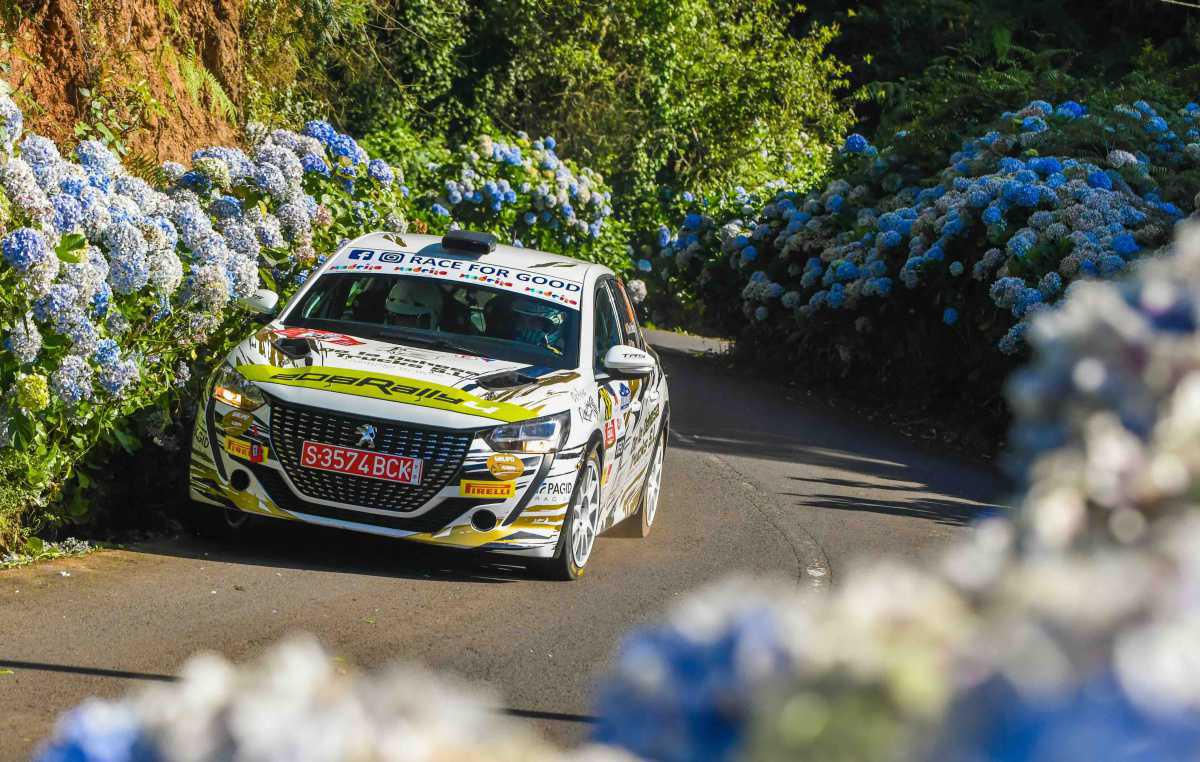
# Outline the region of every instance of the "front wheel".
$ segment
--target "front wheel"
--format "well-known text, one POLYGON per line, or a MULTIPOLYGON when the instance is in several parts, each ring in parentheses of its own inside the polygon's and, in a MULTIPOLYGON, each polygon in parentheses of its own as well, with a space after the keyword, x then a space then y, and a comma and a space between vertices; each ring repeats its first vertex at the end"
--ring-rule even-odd
POLYGON ((569 581, 581 577, 592 552, 599 531, 601 483, 601 467, 598 453, 593 449, 587 456, 576 483, 553 557, 538 562, 535 567, 547 578, 569 581))

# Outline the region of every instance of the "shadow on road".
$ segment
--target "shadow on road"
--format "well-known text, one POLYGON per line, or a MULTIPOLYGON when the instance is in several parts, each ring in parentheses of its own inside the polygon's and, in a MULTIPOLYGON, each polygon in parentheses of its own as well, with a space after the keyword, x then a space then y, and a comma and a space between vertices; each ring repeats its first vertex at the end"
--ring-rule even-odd
POLYGON ((210 540, 187 536, 135 544, 127 549, 133 552, 277 568, 342 573, 419 580, 497 584, 537 579, 536 575, 520 563, 468 551, 426 546, 401 540, 289 521, 261 518, 228 540, 210 540))
MULTIPOLYGON (((130 671, 75 665, 70 665, 42 662, 0 659, 0 667, 15 670, 49 672, 140 681, 169 683, 178 681, 178 677, 171 675, 130 671)), ((597 720, 595 716, 580 714, 516 708, 512 707, 503 707, 498 709, 501 714, 524 719, 553 721, 586 724, 594 724, 597 720)))
POLYGON ((961 526, 1003 510, 997 503, 1010 487, 996 470, 948 456, 865 422, 850 413, 842 414, 802 397, 802 392, 722 369, 713 359, 666 350, 661 353, 670 376, 673 429, 685 436, 672 439, 673 447, 725 456, 778 463, 779 474, 795 483, 796 491, 779 490, 776 494, 800 508, 871 512, 924 519, 945 525, 961 526))

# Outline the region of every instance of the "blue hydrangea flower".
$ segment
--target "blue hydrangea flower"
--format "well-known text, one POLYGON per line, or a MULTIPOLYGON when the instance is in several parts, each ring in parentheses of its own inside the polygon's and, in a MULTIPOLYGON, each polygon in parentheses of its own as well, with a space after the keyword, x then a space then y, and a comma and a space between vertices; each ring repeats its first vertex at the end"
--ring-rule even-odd
POLYGON ((868 140, 860 134, 854 133, 847 137, 843 149, 845 152, 854 154, 863 153, 869 146, 868 140))
POLYGON ((312 153, 306 153, 300 159, 302 167, 305 173, 316 174, 325 177, 330 177, 330 169, 328 163, 322 157, 312 153))
POLYGON ((379 159, 373 159, 368 164, 368 175, 385 186, 389 185, 395 180, 395 174, 391 167, 385 162, 379 159))
POLYGON ((1123 257, 1128 258, 1135 255, 1140 251, 1140 247, 1133 236, 1127 233, 1123 233, 1114 237, 1111 244, 1114 251, 1123 257))
POLYGON ((1097 170, 1089 173, 1087 177, 1087 182, 1090 187, 1106 190, 1112 190, 1113 186, 1112 179, 1105 172, 1097 170))
POLYGON ((309 120, 305 125, 302 131, 304 135, 315 138, 322 143, 327 145, 331 143, 337 135, 336 131, 328 122, 321 120, 309 120))
POLYGON ((38 231, 28 228, 19 228, 7 234, 0 243, 0 248, 3 252, 5 260, 18 271, 26 271, 31 267, 42 262, 52 255, 49 245, 44 236, 38 231))
POLYGON ((943 311, 942 320, 946 325, 953 325, 958 321, 959 315, 958 310, 953 307, 948 307, 943 311))
POLYGON ((956 277, 961 275, 964 271, 964 264, 960 261, 956 260, 949 265, 948 270, 951 275, 956 277))
POLYGON ((4 341, 4 347, 11 352, 20 364, 27 364, 35 361, 43 345, 42 336, 33 320, 28 316, 18 319, 4 341))
POLYGON ((64 357, 58 369, 53 372, 50 379, 51 387, 60 398, 70 406, 81 401, 91 399, 93 395, 93 372, 91 368, 83 358, 76 355, 69 355, 64 357))
POLYGON ((120 348, 115 340, 106 338, 99 341, 95 350, 92 355, 93 361, 98 365, 103 367, 118 362, 121 358, 121 353, 120 348))
POLYGON ((1043 118, 1030 116, 1023 119, 1021 127, 1023 132, 1035 134, 1045 132, 1049 127, 1043 118))

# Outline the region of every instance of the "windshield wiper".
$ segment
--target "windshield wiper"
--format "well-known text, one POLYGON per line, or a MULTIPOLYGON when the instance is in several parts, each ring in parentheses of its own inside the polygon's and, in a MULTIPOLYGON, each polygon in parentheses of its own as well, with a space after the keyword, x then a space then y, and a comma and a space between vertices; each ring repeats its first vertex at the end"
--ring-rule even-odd
POLYGON ((393 339, 461 354, 476 356, 483 356, 480 351, 465 346, 440 337, 427 336, 400 330, 378 331, 371 337, 377 339, 393 339))

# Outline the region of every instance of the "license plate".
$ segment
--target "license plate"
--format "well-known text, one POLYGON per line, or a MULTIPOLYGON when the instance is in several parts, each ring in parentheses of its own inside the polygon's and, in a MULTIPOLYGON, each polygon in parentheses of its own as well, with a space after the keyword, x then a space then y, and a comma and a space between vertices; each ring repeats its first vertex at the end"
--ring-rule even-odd
POLYGON ((415 458, 333 445, 312 441, 303 441, 300 465, 307 468, 353 475, 412 485, 420 484, 423 473, 423 461, 415 458))

